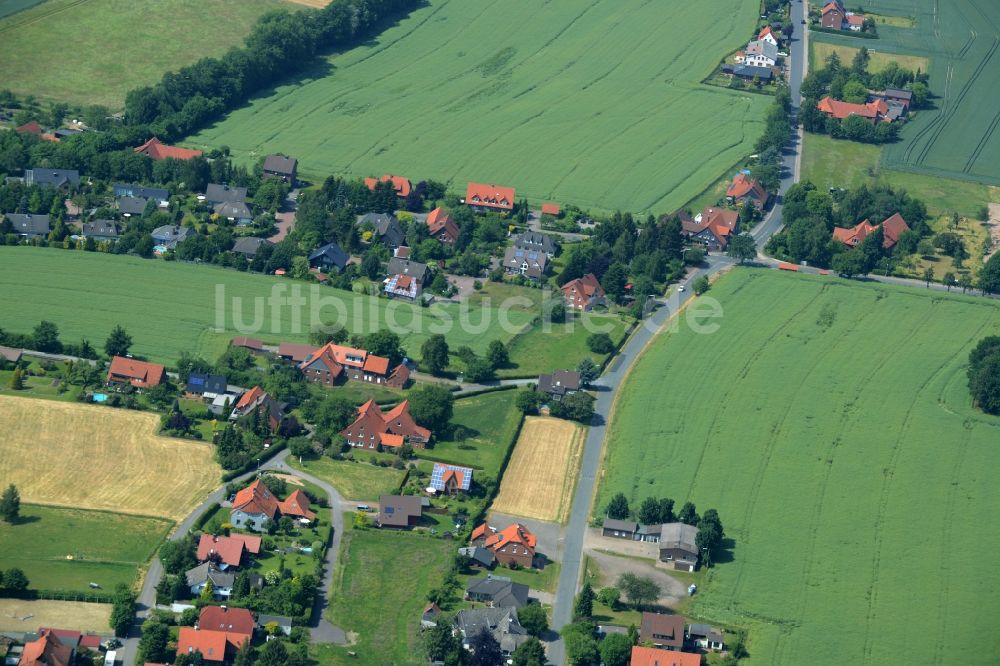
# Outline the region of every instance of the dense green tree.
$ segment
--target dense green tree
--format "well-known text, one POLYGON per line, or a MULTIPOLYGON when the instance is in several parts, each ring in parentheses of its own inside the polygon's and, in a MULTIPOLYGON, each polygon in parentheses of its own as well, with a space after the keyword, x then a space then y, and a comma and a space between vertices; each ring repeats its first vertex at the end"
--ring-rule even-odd
POLYGON ((756 243, 751 235, 747 233, 743 233, 731 238, 726 248, 726 252, 728 256, 736 259, 742 264, 749 260, 755 259, 757 255, 756 243))
POLYGON ((480 631, 469 639, 471 654, 466 657, 467 664, 470 666, 502 666, 505 662, 499 642, 487 628, 483 627, 480 631))
POLYGON ((578 364, 575 371, 580 375, 581 383, 586 386, 593 382, 600 374, 600 369, 594 361, 589 357, 584 357, 578 364))
POLYGON ((137 659, 138 663, 157 662, 164 662, 169 660, 167 648, 169 640, 169 627, 165 624, 154 619, 149 619, 142 624, 142 630, 138 648, 137 659))
POLYGON ((608 518, 622 520, 629 518, 630 512, 628 501, 623 493, 618 492, 610 500, 606 511, 608 518))
POLYGON ((594 412, 594 398, 589 394, 583 391, 578 391, 565 396, 561 400, 550 403, 549 407, 553 416, 566 419, 574 420, 584 424, 589 424, 593 418, 594 412))
POLYGON ((596 354, 609 354, 614 351, 615 346, 608 333, 593 333, 587 337, 587 345, 589 350, 596 354))
POLYGON ((979 277, 977 287, 987 294, 1000 293, 1000 252, 994 254, 984 265, 979 272, 979 277))
POLYGON ((627 635, 623 634, 612 633, 606 636, 599 644, 599 650, 603 666, 627 666, 631 658, 632 645, 631 641, 627 635))
POLYGON ((63 350, 63 346, 59 338, 58 328, 54 323, 42 320, 34 329, 32 336, 33 345, 36 350, 49 353, 61 353, 63 350))
POLYGON ((593 613, 593 603, 596 596, 589 582, 584 583, 574 602, 574 610, 573 615, 575 619, 588 619, 592 617, 593 613))
POLYGON ((438 661, 456 663, 463 657, 464 650, 452 631, 451 623, 440 617, 437 624, 423 634, 423 644, 425 654, 430 661, 434 662, 438 661))
POLYGON ((601 284, 608 296, 612 298, 614 302, 621 303, 625 294, 625 288, 628 278, 628 271, 624 264, 615 261, 608 269, 601 280, 601 284))
POLYGON ((696 295, 701 295, 708 291, 710 287, 710 282, 706 276, 701 276, 693 283, 692 288, 696 295))
POLYGON ((677 516, 678 521, 689 525, 696 526, 700 519, 696 511, 695 505, 691 502, 685 502, 677 516))
POLYGON ((279 639, 267 641, 259 651, 255 666, 286 666, 289 659, 289 655, 284 641, 279 639))
POLYGON ((120 356, 126 356, 132 344, 132 339, 123 327, 116 325, 107 339, 104 346, 105 352, 109 357, 120 356))
POLYGON ((0 586, 7 591, 22 592, 28 589, 30 583, 24 572, 18 568, 12 568, 3 572, 2 579, 0 586))
POLYGON ((495 375, 494 368, 487 359, 476 357, 466 363, 464 375, 465 381, 473 383, 484 383, 489 382, 495 379, 495 375))
POLYGON ((544 646, 538 639, 532 636, 517 647, 512 655, 512 666, 545 666, 547 662, 544 646))
POLYGON ((614 587, 607 587, 601 589, 597 594, 597 599, 598 601, 612 610, 617 610, 618 608, 620 597, 620 591, 614 587))
POLYGON ((370 334, 364 337, 364 348, 371 354, 388 358, 391 366, 397 365, 405 355, 405 351, 402 347, 400 339, 397 334, 385 329, 381 329, 370 334))
POLYGON ((658 584, 651 578, 637 575, 631 572, 625 572, 618 577, 617 586, 635 608, 641 608, 652 605, 659 599, 661 592, 658 584))
POLYGON ((532 636, 539 637, 548 629, 548 622, 547 615, 544 608, 539 604, 529 604, 518 611, 518 618, 521 624, 532 636))
POLYGON ((507 348, 501 340, 494 340, 489 343, 487 350, 486 358, 490 365, 494 369, 499 369, 505 367, 509 364, 509 356, 507 348))
POLYGON ((564 641, 567 659, 572 666, 595 666, 599 661, 600 657, 596 637, 596 628, 591 622, 577 622, 566 626, 560 631, 564 641))
POLYGON ((410 410, 411 415, 417 423, 433 431, 440 433, 447 431, 453 412, 454 397, 450 391, 443 386, 432 384, 421 384, 409 394, 410 410))
POLYGON ((23 372, 20 367, 16 367, 13 372, 9 384, 10 388, 15 391, 23 390, 24 386, 23 372))
POLYGON ((421 345, 421 365, 424 370, 436 376, 441 374, 447 368, 449 361, 449 348, 445 336, 440 334, 434 334, 421 345))
POLYGON ((6 523, 15 523, 19 519, 20 503, 20 498, 18 489, 14 484, 10 484, 3 492, 0 496, 0 516, 6 523))
POLYGON ((866 263, 862 254, 855 249, 835 255, 830 267, 840 275, 849 278, 858 275, 864 275, 866 272, 866 263))
POLYGON ((135 602, 136 598, 134 593, 125 583, 120 583, 115 589, 113 600, 113 604, 109 624, 113 630, 116 637, 122 638, 126 636, 133 623, 135 616, 135 602))
POLYGON ((660 522, 660 507, 658 499, 651 496, 644 499, 639 508, 637 514, 637 520, 643 525, 655 524, 660 522))

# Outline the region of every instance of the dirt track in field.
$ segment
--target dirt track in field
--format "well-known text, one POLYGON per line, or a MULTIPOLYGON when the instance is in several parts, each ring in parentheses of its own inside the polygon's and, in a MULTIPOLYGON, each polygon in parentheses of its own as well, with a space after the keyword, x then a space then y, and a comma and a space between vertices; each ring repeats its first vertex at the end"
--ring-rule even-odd
POLYGON ((522 429, 512 457, 504 475, 500 491, 493 505, 494 511, 547 521, 564 522, 568 516, 585 434, 584 428, 572 422, 550 417, 527 417, 522 429))

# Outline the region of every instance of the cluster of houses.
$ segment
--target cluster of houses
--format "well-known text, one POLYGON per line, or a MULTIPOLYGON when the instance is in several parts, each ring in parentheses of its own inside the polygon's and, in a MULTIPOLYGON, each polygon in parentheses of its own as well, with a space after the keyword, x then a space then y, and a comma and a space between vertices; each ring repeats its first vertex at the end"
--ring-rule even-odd
POLYGON ((32 134, 38 137, 43 141, 58 142, 65 138, 75 135, 88 130, 90 128, 84 123, 75 119, 63 127, 46 129, 41 126, 40 123, 35 120, 30 121, 15 128, 15 132, 22 134, 32 134))
MULTIPOLYGON (((43 627, 34 633, 26 633, 23 638, 24 645, 20 646, 9 645, 6 650, 5 663, 11 666, 72 666, 79 652, 86 650, 97 652, 102 649, 103 639, 100 635, 64 629, 43 627)), ((116 655, 112 650, 108 655, 116 655)))
POLYGON ((836 30, 844 30, 854 32, 862 32, 865 26, 865 19, 862 14, 849 11, 846 10, 841 0, 831 0, 822 7, 820 14, 820 25, 824 28, 836 30))
POLYGON ((758 81, 766 84, 778 79, 781 75, 778 66, 779 58, 784 56, 780 51, 781 43, 781 38, 777 28, 768 25, 760 30, 756 39, 749 41, 745 50, 737 51, 734 57, 734 64, 725 64, 722 69, 723 74, 731 78, 736 78, 748 81, 758 81))
POLYGON ((883 235, 883 248, 890 251, 897 243, 901 235, 910 229, 902 216, 897 212, 880 223, 873 225, 867 218, 853 227, 847 228, 836 227, 833 231, 833 238, 849 248, 854 248, 861 244, 867 236, 881 228, 883 235))
MULTIPOLYGON (((688 239, 703 244, 709 251, 722 251, 726 249, 730 238, 740 233, 740 218, 737 210, 712 206, 708 206, 700 213, 693 217, 683 209, 676 212, 682 224, 682 232, 688 239)), ((761 183, 747 171, 742 171, 735 175, 726 192, 726 199, 729 204, 739 207, 749 204, 758 210, 763 210, 770 201, 770 195, 761 183)))
POLYGON ((602 535, 607 537, 649 542, 658 544, 659 557, 660 561, 671 564, 675 570, 693 572, 697 568, 699 557, 699 550, 696 544, 697 527, 680 522, 646 525, 633 521, 605 518, 602 527, 602 535))
POLYGON ((852 103, 833 99, 830 95, 823 98, 817 103, 817 109, 826 116, 842 120, 850 116, 859 116, 874 124, 881 122, 893 122, 899 120, 904 120, 909 112, 912 102, 912 91, 889 88, 883 91, 873 93, 865 103, 852 103))
POLYGON ((291 619, 287 617, 260 614, 255 618, 253 613, 248 609, 223 606, 206 606, 201 609, 197 624, 192 627, 180 627, 177 638, 177 657, 199 652, 204 663, 216 663, 229 662, 243 646, 252 642, 255 634, 269 640, 271 636, 279 633, 290 636, 291 630, 291 619))

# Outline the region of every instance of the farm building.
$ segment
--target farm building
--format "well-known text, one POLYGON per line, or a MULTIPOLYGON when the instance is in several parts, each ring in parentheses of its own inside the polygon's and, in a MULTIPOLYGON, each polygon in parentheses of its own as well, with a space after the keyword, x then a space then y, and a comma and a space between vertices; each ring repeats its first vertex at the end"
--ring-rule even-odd
POLYGON ((264 347, 262 341, 244 336, 237 336, 232 339, 231 346, 236 347, 244 348, 256 353, 264 351, 264 347))
POLYGON ((296 181, 297 173, 297 159, 275 154, 266 156, 262 169, 264 178, 277 178, 294 185, 296 181))
POLYGON ((138 388, 151 388, 157 386, 166 379, 166 372, 163 365, 139 361, 134 359, 117 356, 112 359, 106 378, 107 384, 129 384, 138 388))
POLYGON ((515 204, 515 188, 486 184, 475 183, 469 182, 464 203, 477 212, 495 211, 500 212, 512 212, 515 204))
POLYGON ((695 540, 698 531, 696 527, 679 522, 662 524, 659 541, 659 559, 664 562, 673 562, 674 569, 686 571, 694 571, 697 565, 699 553, 695 540))
POLYGON ((827 95, 817 103, 817 109, 827 116, 842 120, 853 115, 859 116, 868 120, 873 124, 880 121, 890 122, 894 119, 890 113, 890 106, 886 101, 879 99, 862 104, 851 103, 835 100, 827 95))
POLYGON ((754 81, 755 79, 761 83, 766 84, 774 80, 775 76, 774 68, 768 67, 761 67, 746 65, 731 65, 727 64, 722 67, 722 73, 730 78, 737 78, 746 81, 754 81))
POLYGON ((283 342, 279 344, 277 354, 283 360, 293 362, 297 364, 308 358, 316 349, 313 345, 298 343, 291 343, 283 342))
POLYGON ((396 449, 406 444, 418 448, 424 448, 431 438, 432 432, 416 424, 409 412, 409 402, 405 400, 385 413, 372 399, 358 408, 356 420, 339 433, 351 447, 375 449, 381 446, 396 449))
POLYGON ((602 535, 608 537, 630 539, 635 539, 639 526, 638 522, 606 518, 602 525, 602 535))

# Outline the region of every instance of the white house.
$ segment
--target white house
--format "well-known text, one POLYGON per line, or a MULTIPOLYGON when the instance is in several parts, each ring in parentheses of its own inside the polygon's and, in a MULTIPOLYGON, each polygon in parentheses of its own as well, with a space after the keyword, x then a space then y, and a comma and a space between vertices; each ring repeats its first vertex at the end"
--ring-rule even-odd
POLYGON ((758 35, 758 40, 769 42, 776 47, 780 46, 779 40, 770 26, 768 25, 763 28, 758 35))
POLYGON ((777 62, 778 54, 778 50, 775 44, 765 40, 757 40, 749 43, 745 52, 744 64, 749 66, 764 67, 773 67, 777 62))

